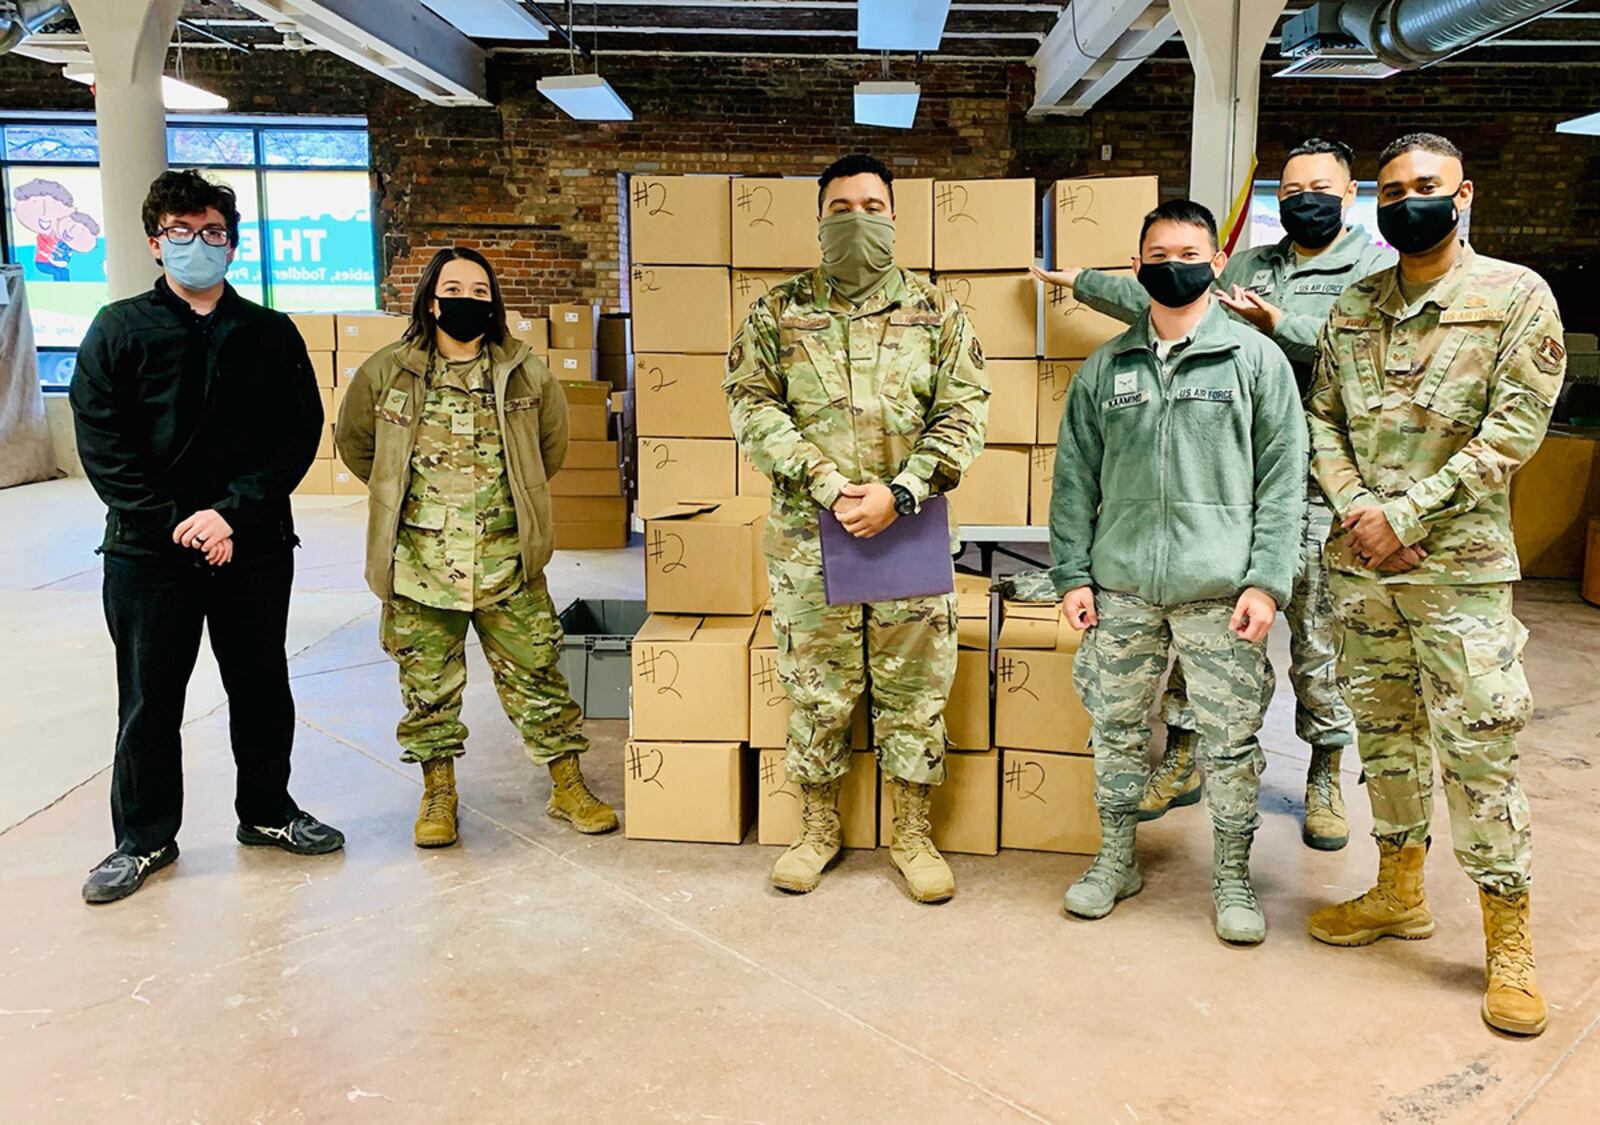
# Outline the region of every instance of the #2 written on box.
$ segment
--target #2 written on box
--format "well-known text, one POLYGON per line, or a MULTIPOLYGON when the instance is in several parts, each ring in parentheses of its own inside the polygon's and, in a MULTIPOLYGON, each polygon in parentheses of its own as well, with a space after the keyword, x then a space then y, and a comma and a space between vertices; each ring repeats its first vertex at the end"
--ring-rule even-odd
POLYGON ((747 741, 749 720, 748 665, 750 644, 757 621, 756 615, 723 617, 652 613, 635 637, 632 648, 632 735, 636 738, 675 741, 747 741))
POLYGON ((624 760, 625 835, 631 839, 738 844, 742 841, 755 814, 755 781, 753 756, 738 742, 689 743, 635 740, 626 744, 624 760))
POLYGON ((731 497, 704 501, 687 500, 648 516, 645 528, 646 603, 652 613, 752 614, 758 612, 769 599, 768 577, 760 546, 769 504, 761 498, 731 497))

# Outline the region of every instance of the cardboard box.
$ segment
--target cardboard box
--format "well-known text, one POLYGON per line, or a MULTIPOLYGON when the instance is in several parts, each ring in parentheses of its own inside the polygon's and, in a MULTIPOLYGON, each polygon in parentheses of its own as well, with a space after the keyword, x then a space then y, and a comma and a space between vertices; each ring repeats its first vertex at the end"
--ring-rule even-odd
POLYGON ((725 361, 723 355, 680 355, 651 353, 638 356, 635 393, 637 434, 647 437, 691 437, 732 439, 732 432, 727 399, 722 389, 725 361))
MULTIPOLYGON (((750 653, 750 720, 748 741, 753 748, 780 748, 786 745, 787 728, 792 708, 778 672, 776 644, 770 613, 763 613, 753 636, 750 653)), ((852 714, 850 745, 853 750, 866 750, 870 745, 868 706, 870 693, 864 693, 852 714)))
POLYGON ((1073 663, 1083 635, 1061 619, 1058 603, 1019 603, 1004 602, 996 656, 994 737, 997 744, 1007 748, 1069 753, 1088 753, 1091 721, 1079 698, 1072 676, 1073 663))
POLYGON ((1600 513, 1600 429, 1568 432, 1551 431, 1527 463, 1511 478, 1510 499, 1513 534, 1524 577, 1575 579, 1583 578, 1588 521, 1600 513))
POLYGON ((336 382, 335 354, 330 351, 313 351, 308 353, 312 368, 319 388, 330 389, 334 387, 336 382))
POLYGON ((400 340, 409 324, 409 318, 380 312, 365 312, 361 313, 339 313, 336 317, 337 342, 336 350, 369 354, 400 340))
POLYGON ((1035 262, 1035 217, 1039 208, 1033 179, 995 179, 985 180, 937 181, 934 185, 934 269, 940 272, 959 271, 1026 270, 1035 262))
POLYGON ((1144 216, 1158 205, 1159 187, 1156 176, 1090 178, 1055 181, 1046 204, 1046 249, 1055 270, 1070 267, 1126 267, 1139 253, 1139 234, 1144 216))
POLYGON ((334 495, 357 496, 367 496, 367 486, 336 457, 330 461, 332 477, 331 491, 334 495))
POLYGON ((627 546, 629 531, 625 521, 597 521, 565 522, 557 520, 552 523, 554 549, 565 550, 621 549, 627 546))
POLYGON ((987 576, 968 574, 957 571, 954 580, 958 618, 958 642, 961 647, 987 649, 991 647, 990 612, 992 598, 990 591, 991 580, 987 576))
POLYGON ((737 495, 759 497, 770 499, 772 492, 772 481, 755 467, 741 450, 738 457, 736 488, 737 495))
POLYGON ((950 749, 960 751, 985 751, 993 745, 991 734, 990 656, 988 648, 960 647, 958 652, 956 673, 946 711, 946 731, 950 749))
POLYGON ((318 390, 322 405, 324 420, 331 423, 336 420, 335 405, 335 390, 330 386, 319 386, 318 390))
POLYGON ((550 306, 549 348, 554 349, 583 350, 596 350, 598 343, 598 332, 599 306, 594 303, 580 304, 559 304, 550 306))
POLYGON ((1048 527, 1057 447, 1040 445, 1032 448, 1030 454, 1029 525, 1048 527))
POLYGON ((934 183, 932 179, 895 179, 893 186, 896 231, 894 261, 903 268, 921 273, 926 273, 933 268, 933 203, 934 183))
MULTIPOLYGON (((1090 356, 1102 345, 1127 330, 1128 324, 1100 313, 1078 302, 1068 287, 1047 286, 1044 297, 1044 355, 1049 358, 1082 360, 1090 356)), ((1131 276, 1131 269, 1105 271, 1114 274, 1131 276)))
POLYGON ((564 468, 548 480, 550 497, 619 497, 624 494, 621 467, 616 465, 608 468, 588 469, 564 468))
POLYGON ((552 519, 558 523, 626 523, 628 514, 628 502, 625 496, 551 496, 552 519))
POLYGON ((645 526, 646 604, 651 613, 751 614, 760 610, 769 598, 767 571, 760 546, 769 504, 761 499, 732 497, 707 500, 684 500, 648 515, 645 526))
POLYGON ((321 429, 321 434, 318 447, 314 456, 318 459, 332 459, 335 455, 333 436, 333 425, 325 422, 321 429))
POLYGON ((1036 440, 1038 421, 1039 365, 1036 359, 989 359, 985 365, 993 387, 989 403, 988 426, 985 439, 988 444, 1032 445, 1036 440))
POLYGON ((1036 441, 1042 444, 1056 444, 1071 380, 1082 365, 1082 360, 1042 359, 1038 363, 1039 381, 1037 400, 1038 416, 1036 441))
POLYGON ((628 355, 633 352, 630 315, 619 313, 606 313, 601 316, 598 326, 598 350, 602 356, 617 356, 628 355))
POLYGON ((561 385, 568 404, 569 441, 605 441, 610 438, 609 411, 611 392, 609 385, 590 381, 563 381, 561 385))
POLYGON ((629 184, 629 220, 631 259, 633 263, 663 265, 727 265, 731 260, 731 202, 728 176, 662 176, 634 175, 629 184))
POLYGON ((961 305, 976 333, 986 357, 1032 358, 1038 355, 1038 282, 1029 273, 940 274, 938 282, 943 292, 961 305))
POLYGON ((289 317, 299 333, 308 352, 332 353, 337 348, 336 317, 332 313, 289 313, 289 317))
POLYGON ((312 464, 306 474, 292 492, 296 495, 333 495, 333 479, 332 472, 333 462, 331 458, 319 456, 312 464))
MULTIPOLYGON (((952 753, 945 756, 946 781, 933 789, 930 816, 934 843, 942 852, 993 855, 999 850, 999 752, 993 749, 979 754, 952 753)), ((887 845, 892 840, 893 814, 886 774, 881 785, 880 843, 887 845)))
POLYGON ((749 725, 748 668, 750 643, 758 618, 754 614, 739 616, 666 615, 653 612, 632 640, 632 734, 634 738, 680 741, 747 741, 749 725))
POLYGON ((635 358, 631 353, 615 353, 601 352, 597 355, 596 378, 610 386, 615 390, 626 391, 632 388, 635 358))
POLYGON ((1086 855, 1097 854, 1100 843, 1100 828, 1095 796, 1095 774, 1092 756, 1047 753, 1006 748, 1002 750, 1001 846, 1006 848, 1086 855))
MULTIPOLYGON (((760 749, 758 754, 758 843, 765 845, 788 846, 799 836, 801 824, 801 793, 799 784, 789 781, 785 763, 785 751, 781 749, 760 749)), ((841 781, 838 805, 842 823, 842 844, 848 848, 875 848, 878 842, 879 780, 875 756, 869 752, 851 753, 849 769, 841 781)))
POLYGON ((344 401, 350 386, 348 382, 342 381, 331 390, 333 412, 332 417, 336 424, 339 415, 342 410, 344 401))
POLYGON ((569 441, 562 472, 571 469, 615 469, 620 463, 618 443, 614 441, 569 441))
POLYGON ((791 273, 812 267, 820 261, 820 248, 818 240, 818 188, 815 178, 735 178, 731 182, 732 265, 747 269, 788 269, 791 273))
POLYGON ((755 814, 754 759, 736 742, 689 743, 630 741, 625 748, 624 830, 627 838, 636 839, 738 844, 742 841, 755 814))
POLYGON ((558 380, 593 380, 596 376, 598 360, 598 353, 593 350, 552 348, 549 353, 548 366, 558 380))
POLYGON ((1027 449, 1007 446, 986 446, 968 470, 959 486, 949 494, 949 502, 959 526, 1026 526, 1028 516, 1029 457, 1027 449))
POLYGON ((337 389, 348 386, 354 379, 361 366, 370 358, 370 353, 347 350, 341 350, 334 355, 335 376, 333 386, 337 389))
POLYGON ((737 462, 737 445, 732 439, 642 438, 638 439, 637 494, 639 515, 647 518, 685 498, 736 496, 737 462))
POLYGON ((546 317, 537 317, 530 314, 508 311, 508 327, 513 338, 528 343, 536 355, 547 356, 550 350, 550 320, 546 317))
POLYGON ((762 271, 734 269, 731 274, 730 286, 731 298, 732 330, 737 333, 747 316, 751 307, 775 286, 784 283, 797 275, 794 271, 762 271))
POLYGON ((630 271, 634 346, 638 351, 654 353, 726 354, 732 342, 731 297, 728 270, 718 267, 670 267, 636 266, 630 271))

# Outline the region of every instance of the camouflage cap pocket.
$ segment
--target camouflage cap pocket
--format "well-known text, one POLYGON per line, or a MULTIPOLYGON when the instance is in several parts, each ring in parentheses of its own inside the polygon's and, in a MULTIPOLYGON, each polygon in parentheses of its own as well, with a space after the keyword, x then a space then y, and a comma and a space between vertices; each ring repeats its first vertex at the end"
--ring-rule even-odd
POLYGON ((447 507, 442 504, 408 499, 402 510, 402 522, 407 526, 423 530, 439 531, 444 529, 447 519, 447 507))

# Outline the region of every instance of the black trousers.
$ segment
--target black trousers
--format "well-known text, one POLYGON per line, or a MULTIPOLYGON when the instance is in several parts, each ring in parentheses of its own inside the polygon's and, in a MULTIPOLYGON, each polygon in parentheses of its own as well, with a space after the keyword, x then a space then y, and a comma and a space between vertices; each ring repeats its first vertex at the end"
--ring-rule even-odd
POLYGON ((289 685, 285 641, 294 562, 291 547, 284 543, 213 569, 197 553, 152 558, 113 554, 104 555, 103 605, 116 653, 119 696, 119 721, 111 793, 113 824, 118 851, 145 854, 175 840, 181 823, 183 800, 180 730, 187 691, 205 624, 229 702, 230 735, 237 772, 235 809, 241 824, 282 827, 299 813, 287 790, 296 713, 289 685))

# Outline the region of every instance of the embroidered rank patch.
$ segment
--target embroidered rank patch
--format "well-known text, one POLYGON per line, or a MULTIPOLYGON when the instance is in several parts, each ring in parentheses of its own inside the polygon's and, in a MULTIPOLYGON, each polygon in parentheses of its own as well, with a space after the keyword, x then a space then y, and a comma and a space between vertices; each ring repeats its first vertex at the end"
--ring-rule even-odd
POLYGON ((1554 375, 1559 373, 1566 354, 1564 346, 1552 336, 1547 335, 1542 339, 1535 352, 1535 359, 1538 365, 1548 373, 1554 375))
POLYGON ((1146 404, 1151 400, 1151 394, 1149 390, 1115 395, 1102 403, 1102 409, 1106 412, 1146 404))
POLYGON ((1178 390, 1175 395, 1175 400, 1180 401, 1233 402, 1235 398, 1235 391, 1231 388, 1184 387, 1178 390))
POLYGON ((734 343, 727 356, 727 370, 731 373, 735 371, 742 365, 745 355, 744 342, 741 340, 734 343))
POLYGON ((388 411, 397 414, 404 414, 409 397, 407 392, 398 388, 392 388, 387 392, 383 408, 388 411))
POLYGON ((1133 393, 1137 390, 1138 378, 1138 373, 1134 371, 1116 373, 1114 381, 1114 393, 1119 396, 1133 393))

